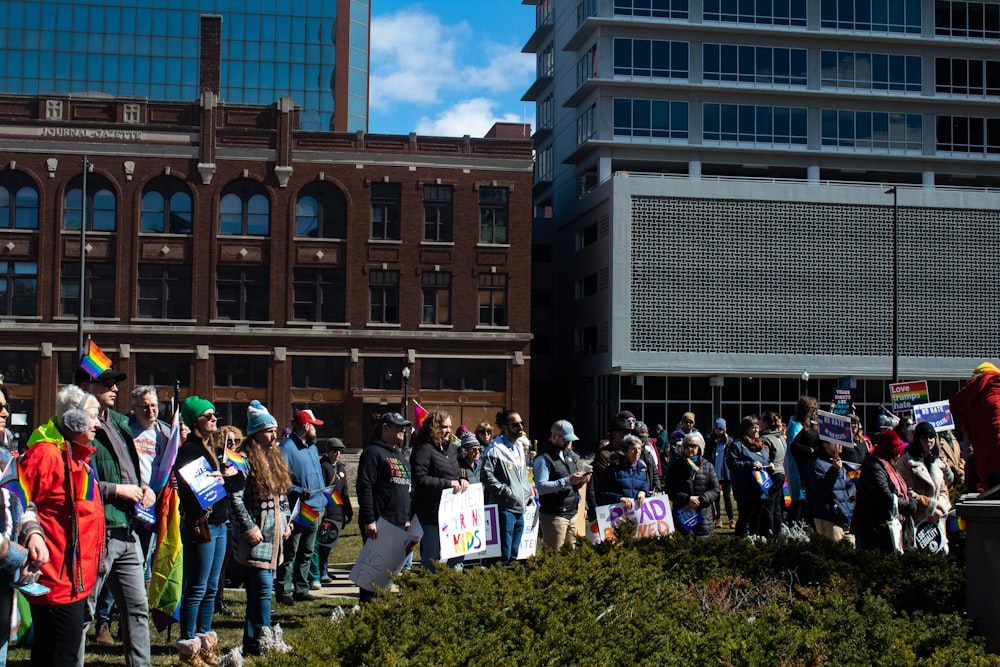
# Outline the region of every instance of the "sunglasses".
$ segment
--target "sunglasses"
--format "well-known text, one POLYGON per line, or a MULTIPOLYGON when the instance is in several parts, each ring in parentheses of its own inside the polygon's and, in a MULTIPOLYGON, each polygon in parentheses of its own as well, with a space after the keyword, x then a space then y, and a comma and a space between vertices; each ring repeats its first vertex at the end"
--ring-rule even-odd
POLYGON ((203 418, 207 420, 216 420, 218 416, 214 413, 205 413, 201 415, 200 415, 199 419, 203 418))

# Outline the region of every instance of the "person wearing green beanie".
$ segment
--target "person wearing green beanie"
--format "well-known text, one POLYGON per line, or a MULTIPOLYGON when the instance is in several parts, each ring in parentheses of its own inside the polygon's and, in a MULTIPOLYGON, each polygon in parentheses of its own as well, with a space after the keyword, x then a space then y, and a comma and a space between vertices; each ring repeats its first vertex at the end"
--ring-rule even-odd
POLYGON ((206 412, 210 410, 214 412, 215 408, 211 402, 195 395, 187 398, 183 401, 180 408, 183 421, 189 428, 194 429, 199 418, 206 412))

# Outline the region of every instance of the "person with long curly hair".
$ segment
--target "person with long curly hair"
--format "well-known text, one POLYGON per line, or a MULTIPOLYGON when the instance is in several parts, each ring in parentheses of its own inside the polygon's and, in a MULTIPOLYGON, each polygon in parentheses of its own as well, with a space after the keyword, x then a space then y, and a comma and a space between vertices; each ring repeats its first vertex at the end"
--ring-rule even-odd
POLYGON ((292 484, 288 466, 279 447, 276 420, 259 401, 253 400, 248 408, 247 438, 242 445, 246 460, 248 478, 245 487, 234 494, 231 506, 231 512, 236 529, 236 539, 233 558, 244 567, 244 580, 247 596, 247 607, 243 639, 243 653, 250 655, 261 655, 260 639, 263 628, 270 626, 274 572, 282 560, 282 546, 290 531, 289 506, 286 493, 292 484))
MULTIPOLYGON (((435 569, 434 563, 440 559, 440 528, 438 524, 438 510, 442 494, 448 490, 452 493, 464 493, 470 485, 461 473, 458 445, 452 441, 452 421, 450 415, 443 411, 434 411, 427 416, 420 430, 413 439, 410 460, 413 486, 412 503, 424 532, 420 547, 422 567, 431 571, 435 569)), ((454 567, 463 561, 461 556, 447 560, 447 566, 454 567)))

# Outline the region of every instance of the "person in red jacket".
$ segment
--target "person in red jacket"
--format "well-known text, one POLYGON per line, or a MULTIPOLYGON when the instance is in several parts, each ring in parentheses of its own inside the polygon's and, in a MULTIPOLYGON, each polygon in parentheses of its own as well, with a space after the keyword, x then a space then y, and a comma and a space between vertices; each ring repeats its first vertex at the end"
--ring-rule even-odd
POLYGON ((96 448, 91 444, 97 432, 99 403, 96 398, 74 385, 68 385, 56 396, 56 416, 34 431, 27 444, 27 451, 17 462, 22 482, 37 510, 38 521, 43 530, 49 559, 41 565, 41 575, 38 582, 49 589, 48 593, 29 598, 32 612, 34 635, 31 657, 31 667, 72 666, 82 662, 87 599, 95 584, 102 557, 105 533, 104 510, 96 479, 90 464, 96 448))
POLYGON ((991 363, 986 362, 976 367, 971 378, 955 395, 950 402, 952 411, 972 445, 975 476, 983 490, 1000 483, 1000 369, 991 363))

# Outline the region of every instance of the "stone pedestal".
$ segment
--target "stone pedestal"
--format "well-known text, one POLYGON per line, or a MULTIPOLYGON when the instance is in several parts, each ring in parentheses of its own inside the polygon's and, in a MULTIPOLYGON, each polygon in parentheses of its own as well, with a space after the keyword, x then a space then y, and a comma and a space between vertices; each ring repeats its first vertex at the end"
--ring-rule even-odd
POLYGON ((995 654, 1000 654, 1000 499, 979 500, 977 494, 967 494, 961 498, 956 506, 959 516, 966 521, 966 609, 974 624, 975 632, 985 637, 987 650, 995 654))

